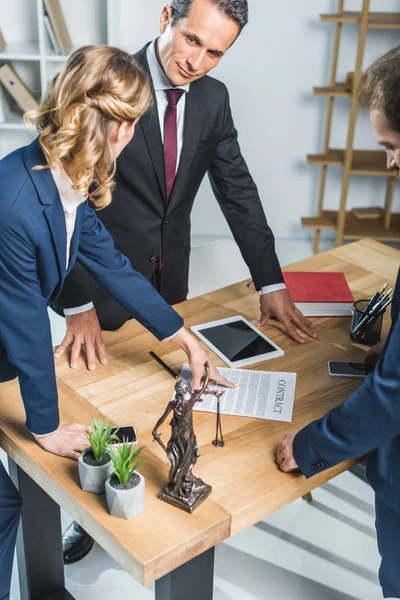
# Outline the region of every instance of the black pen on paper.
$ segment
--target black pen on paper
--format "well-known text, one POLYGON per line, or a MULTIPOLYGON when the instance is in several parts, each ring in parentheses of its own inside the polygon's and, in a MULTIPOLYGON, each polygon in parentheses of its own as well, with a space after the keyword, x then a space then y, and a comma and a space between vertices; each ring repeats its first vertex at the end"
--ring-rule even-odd
POLYGON ((150 355, 174 378, 177 379, 179 378, 179 375, 171 368, 156 354, 152 351, 150 351, 150 355))

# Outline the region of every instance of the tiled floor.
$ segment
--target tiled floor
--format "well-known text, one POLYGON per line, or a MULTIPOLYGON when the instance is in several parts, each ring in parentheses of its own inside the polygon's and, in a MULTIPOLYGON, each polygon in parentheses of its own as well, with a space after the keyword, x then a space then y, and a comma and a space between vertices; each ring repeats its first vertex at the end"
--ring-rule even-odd
MULTIPOLYGON (((376 574, 379 566, 379 558, 376 546, 374 522, 373 493, 369 486, 349 473, 345 473, 315 491, 311 505, 299 500, 217 547, 216 559, 214 600, 379 600, 381 596, 376 574)), ((100 547, 96 546, 90 555, 79 564, 66 567, 66 586, 77 600, 107 600, 113 596, 121 600, 149 600, 154 598, 154 587, 143 588, 120 568, 100 547)), ((192 265, 190 278, 191 296, 247 278, 247 270, 234 245, 230 241, 214 242, 205 238, 197 241, 192 253, 192 265)), ((282 265, 311 255, 311 243, 288 240, 277 240, 277 249, 282 265)), ((53 320, 54 342, 59 342, 63 334, 63 321, 53 320)), ((18 582, 15 568, 11 600, 19 600, 18 582)), ((63 514, 64 527, 71 521, 67 514, 63 514)))

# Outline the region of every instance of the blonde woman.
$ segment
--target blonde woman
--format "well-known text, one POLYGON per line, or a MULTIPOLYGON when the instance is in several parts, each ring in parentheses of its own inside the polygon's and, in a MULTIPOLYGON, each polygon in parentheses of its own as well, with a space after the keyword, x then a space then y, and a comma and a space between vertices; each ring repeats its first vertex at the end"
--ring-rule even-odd
MULTIPOLYGON (((149 106, 152 96, 147 78, 127 53, 111 47, 87 46, 74 52, 61 73, 53 83, 42 105, 26 117, 37 121, 39 138, 26 147, 16 151, 0 161, 0 382, 18 377, 29 429, 39 444, 47 451, 76 459, 87 444, 86 425, 72 424, 60 425, 54 363, 47 305, 60 291, 64 280, 76 260, 142 324, 160 340, 171 337, 187 354, 192 369, 194 387, 199 387, 206 355, 196 340, 184 329, 182 319, 161 297, 147 280, 133 269, 129 261, 115 249, 112 239, 88 204, 88 197, 99 210, 110 203, 116 158, 133 136, 136 122, 149 106)), ((0 599, 8 598, 14 545, 21 507, 19 495, 1 465, 0 470, 0 599)), ((212 366, 212 378, 224 384, 229 385, 212 366)))

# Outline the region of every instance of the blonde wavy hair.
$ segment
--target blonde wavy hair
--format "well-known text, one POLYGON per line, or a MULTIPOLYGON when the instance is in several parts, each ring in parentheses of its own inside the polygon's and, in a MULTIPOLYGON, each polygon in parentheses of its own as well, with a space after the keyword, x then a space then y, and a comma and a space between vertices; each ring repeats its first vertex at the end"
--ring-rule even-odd
POLYGON ((95 205, 97 209, 103 208, 111 202, 115 171, 115 157, 113 151, 110 124, 117 122, 133 122, 144 114, 152 103, 152 94, 148 77, 136 63, 133 57, 120 49, 104 46, 86 46, 77 50, 72 54, 60 73, 50 85, 45 98, 38 108, 25 114, 24 118, 28 127, 34 119, 39 135, 39 141, 47 162, 47 167, 65 169, 73 183, 73 189, 84 193, 95 205))

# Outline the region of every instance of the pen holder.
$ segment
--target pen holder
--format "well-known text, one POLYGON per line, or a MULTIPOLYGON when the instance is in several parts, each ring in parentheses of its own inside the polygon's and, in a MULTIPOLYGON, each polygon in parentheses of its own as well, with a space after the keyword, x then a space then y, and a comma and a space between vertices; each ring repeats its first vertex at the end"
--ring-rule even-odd
POLYGON ((363 312, 366 308, 370 300, 360 300, 355 302, 353 308, 353 316, 350 336, 353 341, 362 344, 372 346, 379 342, 381 337, 381 332, 384 313, 385 311, 374 318, 371 322, 364 325, 354 334, 352 332, 354 328, 363 316, 363 312))

